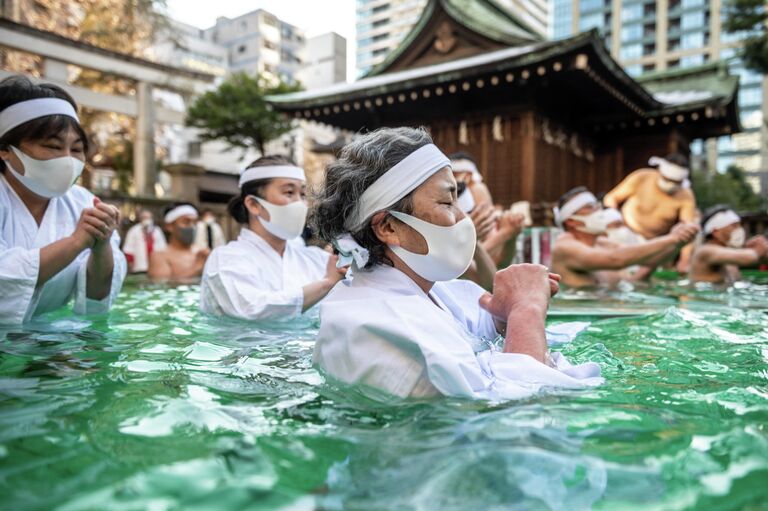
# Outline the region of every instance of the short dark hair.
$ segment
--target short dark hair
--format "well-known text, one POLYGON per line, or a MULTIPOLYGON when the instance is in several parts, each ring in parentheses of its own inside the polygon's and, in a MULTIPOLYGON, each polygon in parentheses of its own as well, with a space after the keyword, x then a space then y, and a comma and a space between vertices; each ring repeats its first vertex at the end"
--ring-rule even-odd
POLYGON ((664 159, 673 164, 681 167, 688 168, 689 166, 689 162, 687 158, 683 155, 679 153, 672 153, 667 155, 664 159))
POLYGON ((589 192, 588 188, 584 186, 580 186, 570 190, 564 194, 560 197, 557 204, 560 209, 575 196, 585 192, 589 192))
MULTIPOLYGON (((248 224, 249 220, 248 211, 245 205, 245 198, 251 194, 264 199, 264 188, 272 182, 273 178, 268 178, 250 181, 244 184, 239 194, 232 198, 227 205, 227 211, 234 220, 240 224, 248 224)), ((296 165, 289 157, 278 155, 265 155, 251 162, 245 169, 267 166, 278 165, 296 165)))
MULTIPOLYGON (((77 132, 83 143, 87 155, 89 149, 88 138, 80 123, 68 115, 49 115, 28 121, 12 129, 0 138, 0 149, 8 150, 9 146, 19 147, 22 141, 37 140, 43 140, 56 135, 67 129, 72 129, 77 132)), ((0 112, 11 106, 24 101, 43 98, 56 98, 68 101, 77 111, 77 105, 73 98, 59 86, 49 83, 35 83, 23 76, 11 76, 0 81, 0 112)), ((6 166, 1 166, 0 172, 4 172, 6 166)))
MULTIPOLYGON (((711 207, 706 210, 703 215, 701 220, 701 224, 702 232, 706 223, 714 216, 719 213, 732 209, 730 206, 723 204, 719 204, 711 207)), ((705 239, 710 239, 713 233, 705 234, 705 239)))
POLYGON ((478 164, 474 156, 467 152, 462 151, 458 151, 450 154, 448 156, 451 161, 461 160, 463 159, 468 160, 475 164, 478 164))

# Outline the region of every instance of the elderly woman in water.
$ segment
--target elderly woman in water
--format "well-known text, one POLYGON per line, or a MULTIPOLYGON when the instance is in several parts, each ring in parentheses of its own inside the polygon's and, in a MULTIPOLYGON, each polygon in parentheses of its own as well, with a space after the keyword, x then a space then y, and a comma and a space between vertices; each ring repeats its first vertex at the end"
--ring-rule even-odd
POLYGON ((318 196, 312 221, 320 237, 334 243, 341 255, 340 264, 353 263, 354 279, 336 286, 321 304, 321 324, 313 360, 330 376, 349 384, 359 384, 402 397, 426 397, 440 395, 490 399, 521 398, 545 386, 577 387, 602 383, 599 366, 591 362, 573 367, 560 353, 548 353, 544 324, 550 298, 557 290, 559 278, 540 265, 516 265, 497 272, 491 295, 472 282, 455 279, 465 273, 472 260, 476 244, 475 226, 457 205, 457 187, 448 159, 433 143, 429 135, 419 128, 378 129, 347 145, 336 162, 327 167, 326 186, 318 196), (491 342, 500 335, 505 338, 500 351, 491 342))

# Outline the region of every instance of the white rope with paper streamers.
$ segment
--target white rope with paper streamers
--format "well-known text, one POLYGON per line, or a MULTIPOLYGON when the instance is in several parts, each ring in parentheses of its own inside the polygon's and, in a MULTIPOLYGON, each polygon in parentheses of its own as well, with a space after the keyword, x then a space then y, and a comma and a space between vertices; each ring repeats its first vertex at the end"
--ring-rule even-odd
POLYGON ((359 270, 367 264, 370 252, 355 241, 351 234, 359 230, 377 212, 385 210, 395 204, 423 183, 434 174, 443 168, 452 166, 450 160, 433 144, 428 144, 416 150, 386 172, 367 188, 360 198, 356 206, 345 222, 345 227, 348 231, 337 238, 333 244, 340 253, 339 267, 354 262, 359 270))
POLYGON ((725 210, 713 215, 704 225, 703 230, 705 235, 711 234, 714 230, 721 229, 730 225, 741 222, 739 215, 732 210, 725 210))
POLYGON ((571 198, 562 208, 555 207, 553 209, 555 221, 559 228, 563 228, 564 222, 572 216, 579 210, 585 206, 599 203, 596 197, 590 192, 584 191, 571 198))
POLYGON ((74 108, 68 101, 58 98, 37 98, 16 103, 4 109, 0 114, 0 136, 3 136, 13 129, 29 121, 39 118, 52 115, 60 115, 69 116, 79 123, 79 119, 74 108))

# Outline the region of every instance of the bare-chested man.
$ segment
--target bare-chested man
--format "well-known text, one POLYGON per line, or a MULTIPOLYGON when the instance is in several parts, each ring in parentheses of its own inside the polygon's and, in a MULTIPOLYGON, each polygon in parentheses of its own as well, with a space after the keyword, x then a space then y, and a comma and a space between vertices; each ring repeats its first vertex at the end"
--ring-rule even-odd
MULTIPOLYGON (((688 162, 682 155, 674 154, 663 158, 654 157, 649 160, 649 165, 657 165, 659 169, 643 168, 635 171, 628 176, 604 198, 605 207, 621 209, 626 224, 635 232, 647 239, 655 238, 669 233, 674 226, 681 222, 697 222, 695 196, 690 188, 688 162)), ((688 271, 693 244, 689 244, 681 252, 677 268, 682 274, 688 271)))
POLYGON ((150 257, 148 274, 151 279, 156 280, 187 281, 200 277, 210 250, 204 249, 195 252, 192 247, 195 240, 196 224, 199 216, 197 211, 191 204, 178 204, 166 209, 164 217, 165 228, 170 238, 167 249, 160 251, 154 251, 150 257))
POLYGON ((552 261, 552 271, 562 276, 562 284, 573 288, 604 286, 614 284, 620 277, 619 271, 636 264, 654 266, 671 257, 683 246, 691 241, 697 235, 699 228, 694 224, 680 224, 673 227, 670 233, 638 244, 621 246, 604 237, 611 219, 602 208, 595 196, 584 187, 579 187, 567 193, 560 199, 555 214, 556 221, 565 232, 558 237, 553 248, 552 261))
POLYGON ((739 267, 754 265, 765 259, 768 252, 768 239, 764 236, 755 236, 749 240, 745 240, 745 231, 741 224, 741 219, 735 212, 726 206, 716 206, 707 211, 702 221, 705 242, 694 251, 691 266, 690 279, 695 282, 709 282, 713 283, 734 282, 741 278, 739 267))

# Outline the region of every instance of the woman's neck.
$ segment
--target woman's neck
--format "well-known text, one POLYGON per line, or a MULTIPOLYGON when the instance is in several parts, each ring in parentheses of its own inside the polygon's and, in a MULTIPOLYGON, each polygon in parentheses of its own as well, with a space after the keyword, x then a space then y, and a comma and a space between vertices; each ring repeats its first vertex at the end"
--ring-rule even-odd
POLYGON ((1 173, 8 183, 10 187, 14 190, 35 220, 38 226, 41 224, 49 203, 50 199, 38 196, 28 189, 21 183, 9 172, 1 173))
POLYGON ((393 263, 394 267, 412 279, 423 292, 428 295, 434 285, 434 282, 426 280, 417 274, 409 267, 388 248, 386 248, 386 255, 393 263))
POLYGON ((248 228, 263 239, 282 257, 284 253, 287 243, 287 241, 275 236, 265 229, 258 219, 251 218, 249 222, 248 228))

